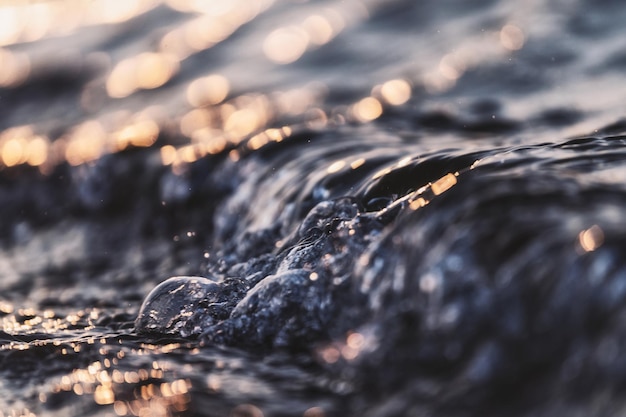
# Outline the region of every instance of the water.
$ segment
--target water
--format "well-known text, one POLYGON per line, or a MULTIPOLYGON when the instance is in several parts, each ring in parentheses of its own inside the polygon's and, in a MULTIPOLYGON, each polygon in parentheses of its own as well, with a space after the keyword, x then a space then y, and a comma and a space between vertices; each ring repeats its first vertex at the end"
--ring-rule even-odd
POLYGON ((105 2, 11 2, 0 5, 0 241, 0 416, 324 416, 623 415, 625 334, 623 312, 626 285, 624 262, 626 153, 624 7, 617 1, 563 1, 448 0, 426 5, 406 0, 193 2, 188 0, 105 2))

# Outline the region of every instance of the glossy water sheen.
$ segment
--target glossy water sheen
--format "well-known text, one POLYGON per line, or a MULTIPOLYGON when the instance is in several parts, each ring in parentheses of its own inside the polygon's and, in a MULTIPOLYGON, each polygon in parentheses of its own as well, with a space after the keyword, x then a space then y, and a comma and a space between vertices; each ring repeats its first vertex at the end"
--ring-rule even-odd
POLYGON ((75 416, 486 416, 623 415, 626 341, 623 306, 626 296, 626 88, 625 9, 620 1, 392 0, 311 1, 265 0, 232 1, 148 0, 117 2, 56 0, 0 6, 0 415, 75 416))

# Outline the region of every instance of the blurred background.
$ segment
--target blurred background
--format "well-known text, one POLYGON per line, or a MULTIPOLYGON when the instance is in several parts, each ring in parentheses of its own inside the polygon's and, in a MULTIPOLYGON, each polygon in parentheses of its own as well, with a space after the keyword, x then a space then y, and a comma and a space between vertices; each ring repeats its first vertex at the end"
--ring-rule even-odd
MULTIPOLYGON (((193 160, 219 151, 262 129, 296 123, 326 123, 330 117, 365 122, 379 118, 385 108, 411 103, 408 112, 435 113, 450 118, 479 118, 488 113, 505 129, 524 122, 520 137, 547 138, 558 126, 564 136, 588 132, 620 116, 626 94, 622 88, 626 57, 622 24, 625 12, 618 1, 538 0, 520 3, 502 0, 449 0, 419 4, 406 0, 348 0, 344 1, 262 0, 235 1, 163 0, 94 1, 75 0, 29 1, 4 0, 0 6, 0 160, 4 168, 27 163, 46 173, 63 160, 76 166, 130 146, 147 147, 158 144, 164 164, 193 160)), ((454 123, 442 122, 440 128, 451 128, 454 123)))

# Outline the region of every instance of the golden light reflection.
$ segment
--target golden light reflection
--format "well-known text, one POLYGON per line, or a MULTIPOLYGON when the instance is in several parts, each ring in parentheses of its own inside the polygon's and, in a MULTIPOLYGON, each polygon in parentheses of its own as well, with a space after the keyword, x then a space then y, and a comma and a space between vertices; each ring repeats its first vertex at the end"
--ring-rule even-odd
POLYGON ((275 128, 266 129, 266 130, 250 138, 247 144, 248 148, 252 150, 257 150, 271 142, 280 142, 291 134, 291 128, 287 127, 284 127, 279 129, 275 128))
POLYGON ((266 96, 262 95, 246 95, 238 97, 231 102, 220 106, 220 112, 223 123, 223 128, 224 132, 228 137, 230 142, 236 145, 242 141, 245 137, 264 126, 272 119, 274 111, 270 102, 266 96))
POLYGON ((12 408, 8 410, 6 415, 4 411, 0 411, 0 417, 37 417, 37 413, 31 412, 28 408, 24 408, 20 407, 21 408, 12 408))
POLYGON ((412 91, 410 83, 408 81, 401 79, 395 79, 385 82, 382 86, 380 92, 383 98, 388 104, 396 106, 401 105, 407 102, 411 97, 412 91))
POLYGON ((211 124, 213 119, 212 112, 208 110, 204 109, 194 109, 183 116, 180 121, 180 130, 185 136, 190 137, 197 131, 201 129, 204 129, 212 125, 211 124))
POLYGON ((424 87, 428 93, 435 94, 443 93, 453 87, 456 83, 454 79, 448 78, 438 71, 425 74, 422 78, 422 80, 424 87))
POLYGON ((171 55, 145 52, 134 57, 120 61, 113 69, 106 82, 106 89, 109 96, 113 98, 122 98, 130 95, 139 89, 152 89, 160 87, 170 80, 177 72, 179 68, 179 61, 171 55))
POLYGON ((177 153, 176 148, 170 145, 165 145, 167 146, 163 146, 160 150, 160 153, 163 166, 164 165, 172 165, 177 159, 177 153))
POLYGON ((32 166, 39 166, 46 162, 48 155, 48 150, 49 142, 47 138, 39 135, 35 135, 31 126, 26 125, 10 128, 0 134, 0 160, 2 164, 8 167, 26 163, 32 166))
POLYGON ((334 37, 334 32, 332 24, 326 17, 319 15, 313 15, 306 18, 302 24, 302 28, 305 30, 309 37, 310 42, 316 45, 323 45, 329 42, 334 37))
POLYGON ((121 401, 115 401, 113 407, 114 405, 114 412, 119 416, 124 416, 128 414, 129 410, 129 409, 125 402, 121 401))
POLYGON ((205 128, 201 128, 193 132, 191 139, 193 143, 183 146, 178 149, 170 145, 166 145, 160 149, 161 160, 164 165, 173 165, 176 170, 181 163, 191 163, 209 154, 216 154, 225 150, 229 144, 238 144, 241 139, 226 138, 221 130, 205 128))
POLYGON ((511 24, 506 24, 501 30, 499 36, 502 46, 511 51, 515 51, 520 49, 524 46, 525 40, 525 36, 523 31, 518 26, 511 24))
POLYGON ((346 342, 349 347, 353 349, 360 349, 364 346, 365 342, 365 339, 363 335, 359 333, 355 332, 349 334, 346 340, 346 342))
POLYGON ((338 160, 330 165, 327 169, 327 173, 331 174, 334 173, 338 172, 344 168, 347 164, 345 160, 338 160))
POLYGON ((9 302, 0 300, 0 313, 6 314, 10 314, 13 313, 14 309, 13 305, 10 303, 9 302))
POLYGON ((304 411, 303 416, 304 417, 325 417, 326 414, 325 414, 324 410, 320 407, 311 407, 304 411))
POLYGON ((358 357, 366 346, 367 342, 364 335, 358 332, 351 331, 346 336, 345 340, 342 342, 337 342, 318 348, 317 353, 321 360, 329 364, 333 364, 337 362, 341 359, 348 361, 352 361, 358 357))
POLYGON ((237 27, 230 24, 227 21, 209 16, 203 16, 184 25, 180 30, 182 30, 184 39, 188 47, 195 51, 200 51, 205 50, 224 40, 234 32, 237 27))
POLYGON ((226 2, 187 0, 166 0, 167 6, 184 13, 201 13, 199 17, 165 34, 159 44, 159 51, 171 54, 182 60, 197 52, 205 50, 223 41, 243 25, 271 6, 273 0, 234 0, 226 2))
POLYGON ((261 133, 256 135, 251 138, 248 142, 248 147, 252 150, 257 150, 266 145, 270 141, 268 136, 263 132, 261 133))
POLYGON ((590 252, 594 251, 600 247, 604 242, 604 233, 602 229, 598 225, 594 225, 588 229, 581 231, 578 236, 580 245, 585 252, 590 252))
POLYGON ((157 6, 162 0, 133 0, 114 2, 107 0, 93 0, 89 1, 56 2, 52 1, 10 1, 6 4, 0 5, 0 46, 13 44, 21 42, 32 42, 47 36, 60 36, 70 33, 79 27, 123 22, 131 19, 157 6))
POLYGON ((24 153, 25 141, 22 139, 10 139, 3 144, 1 156, 2 158, 2 162, 8 167, 16 165, 23 161, 24 153))
POLYGON ((35 3, 30 6, 27 14, 28 18, 22 32, 21 41, 26 42, 33 42, 42 38, 53 28, 53 20, 54 16, 51 3, 35 3))
POLYGON ((429 202, 422 197, 419 197, 411 202, 409 206, 411 210, 416 210, 427 205, 428 203, 429 202))
POLYGON ((104 153, 107 139, 107 134, 101 123, 95 120, 90 120, 76 127, 67 140, 67 145, 65 149, 65 158, 70 165, 77 165, 98 159, 104 153))
POLYGON ((94 394, 94 400, 97 404, 101 405, 114 404, 115 398, 113 391, 110 386, 106 385, 101 385, 96 387, 94 394))
POLYGON ((135 92, 137 88, 136 81, 136 62, 132 59, 126 59, 117 64, 109 76, 106 83, 106 89, 109 96, 113 98, 120 98, 128 96, 135 92))
POLYGON ((186 163, 192 163, 198 159, 202 156, 202 149, 195 145, 189 145, 183 147, 179 149, 177 153, 180 160, 186 163))
POLYGON ((223 76, 216 74, 215 74, 197 79, 190 83, 186 92, 186 96, 189 104, 195 107, 200 107, 218 104, 224 100, 227 96, 230 88, 228 80, 223 76))
POLYGON ((320 356, 326 363, 331 364, 336 363, 339 359, 341 355, 341 353, 339 349, 338 349, 334 346, 330 345, 320 349, 318 353, 319 353, 320 356))
POLYGON ((291 115, 299 115, 311 109, 311 108, 319 97, 320 91, 323 95, 326 86, 319 85, 314 88, 304 88, 294 89, 282 92, 273 93, 271 96, 275 105, 280 113, 291 115))
POLYGON ((362 166, 367 161, 363 158, 360 158, 350 163, 350 167, 354 170, 362 166))
POLYGON ((229 103, 225 103, 218 107, 219 115, 222 121, 227 120, 237 109, 237 107, 233 104, 229 103))
MULTIPOLYGON (((331 115, 318 108, 327 88, 320 83, 284 92, 275 92, 268 95, 249 95, 237 97, 222 105, 230 91, 229 81, 221 75, 214 74, 196 79, 187 86, 187 100, 192 107, 211 107, 207 109, 194 109, 176 120, 182 133, 192 139, 190 144, 179 148, 165 147, 160 149, 162 162, 167 165, 191 162, 208 154, 218 153, 237 145, 252 134, 257 133, 245 145, 250 149, 255 150, 273 141, 268 130, 257 132, 267 126, 278 115, 304 115, 304 125, 318 129, 329 123, 342 123, 347 120, 367 123, 381 116, 384 110, 383 105, 401 105, 411 99, 412 87, 409 81, 402 79, 390 80, 376 87, 372 95, 348 106, 337 106, 331 115)), ((160 52, 168 51, 173 53, 159 53, 145 52, 120 62, 114 66, 106 82, 106 94, 112 97, 125 97, 140 89, 156 88, 167 82, 179 69, 180 59, 187 57, 173 52, 180 47, 191 53, 225 39, 248 19, 270 6, 271 0, 232 1, 227 4, 200 2, 196 0, 167 0, 168 6, 201 15, 169 32, 161 39, 160 52), (164 45, 171 41, 175 44, 173 49, 164 45)), ((63 137, 51 143, 45 138, 27 142, 6 142, 6 162, 50 166, 66 158, 70 164, 84 163, 99 157, 104 153, 120 151, 129 146, 153 146, 161 128, 156 121, 128 121, 128 116, 124 122, 109 124, 101 117, 99 121, 102 131, 85 140, 77 140, 79 126, 63 137)), ((296 43, 296 59, 309 48, 315 48, 330 41, 347 26, 357 23, 367 16, 367 9, 357 2, 324 9, 303 19, 300 24, 281 28, 269 34, 286 38, 288 44, 296 43)), ((117 6, 103 13, 98 18, 101 23, 126 20, 158 4, 157 0, 129 0, 128 4, 117 6)), ((454 66, 457 55, 448 54, 441 61, 439 76, 454 66)), ((76 20, 76 16, 87 13, 87 8, 78 8, 65 16, 70 21, 76 20)), ((99 0, 93 4, 95 11, 106 2, 99 0)), ((344 161, 353 169, 356 162, 344 161)), ((54 14, 55 7, 50 6, 49 12, 54 14)), ((266 42, 271 43, 268 35, 266 42)))
POLYGON ((396 162, 395 167, 398 168, 404 167, 410 164, 413 160, 414 158, 410 155, 403 158, 396 162))
POLYGON ((268 59, 279 64, 288 64, 297 60, 303 55, 307 48, 309 43, 309 36, 307 32, 297 26, 289 26, 282 28, 276 29, 268 35, 263 44, 263 50, 268 59))
POLYGON ((192 142, 196 145, 203 149, 202 156, 209 154, 216 154, 222 152, 227 146, 229 142, 220 130, 203 128, 205 129, 200 129, 194 132, 192 136, 192 142))
POLYGON ((0 87, 15 87, 23 83, 28 77, 31 69, 30 60, 26 54, 12 52, 6 49, 0 48, 0 87))
POLYGON ((28 144, 26 148, 26 152, 27 156, 26 161, 29 165, 34 166, 39 166, 45 163, 47 159, 48 155, 48 149, 49 143, 47 139, 41 136, 35 136, 28 144))
POLYGON ((432 186, 432 190, 435 195, 439 195, 443 193, 448 190, 456 184, 457 184, 457 177, 453 174, 449 173, 433 183, 432 186))
POLYGON ((13 44, 19 40, 23 25, 24 20, 20 18, 20 11, 17 7, 5 6, 0 8, 0 46, 13 44))
POLYGON ((178 60, 174 59, 171 55, 154 53, 142 53, 135 58, 136 62, 136 83, 138 88, 145 89, 152 89, 157 88, 163 85, 178 71, 179 66, 178 60))
POLYGON ((361 15, 368 13, 360 3, 343 5, 339 7, 326 9, 323 14, 314 14, 307 17, 298 25, 292 25, 277 29, 270 33, 265 39, 263 46, 263 50, 267 58, 278 64, 288 64, 296 61, 310 48, 315 48, 327 44, 346 27, 346 20, 358 20, 361 15))
POLYGON ((77 165, 98 159, 104 154, 122 151, 129 146, 142 147, 150 147, 157 141, 161 128, 155 119, 161 119, 160 108, 153 106, 132 116, 127 112, 118 112, 104 115, 98 120, 89 120, 71 128, 68 133, 51 142, 46 136, 34 134, 32 126, 20 126, 11 128, 0 133, 0 163, 8 167, 22 164, 26 164, 37 167, 43 174, 47 174, 57 164, 66 161, 71 165, 77 165))
MULTIPOLYGON (((168 365, 153 360, 151 368, 123 372, 118 369, 109 370, 112 365, 119 366, 117 358, 124 358, 124 351, 120 349, 112 360, 106 357, 89 365, 82 369, 76 369, 69 374, 63 375, 52 388, 52 393, 72 392, 76 395, 92 395, 95 403, 101 405, 112 405, 116 415, 151 416, 156 415, 163 416, 178 415, 177 412, 187 411, 190 400, 189 392, 192 386, 190 380, 184 379, 163 380, 168 370, 168 365), (118 392, 128 393, 132 392, 133 396, 124 395, 117 396, 118 392), (121 387, 126 384, 132 387, 121 387)), ((137 350, 133 349, 133 353, 137 355, 144 355, 156 352, 165 353, 171 350, 164 346, 143 345, 142 349, 137 350)), ((110 355, 115 353, 111 351, 112 346, 108 344, 99 350, 100 355, 110 355)), ((180 344, 172 344, 170 349, 180 349, 180 344)), ((40 401, 45 402, 47 398, 40 396, 40 401)))
POLYGON ((447 191, 458 183, 459 172, 448 173, 436 181, 428 184, 420 188, 409 196, 408 195, 408 205, 411 210, 417 210, 429 204, 432 199, 437 196, 442 194, 447 191))
POLYGON ((252 109, 245 108, 236 111, 230 115, 224 124, 224 130, 229 134, 237 138, 242 138, 253 132, 265 122, 259 116, 259 114, 252 109))
POLYGON ((466 69, 465 63, 457 56, 453 54, 447 54, 440 60, 439 67, 440 74, 444 77, 452 81, 456 81, 457 79, 461 77, 466 69))
POLYGON ((160 130, 158 124, 152 120, 143 120, 125 127, 112 135, 116 143, 116 150, 119 151, 124 149, 130 145, 138 147, 148 147, 153 145, 157 140, 160 130))
POLYGON ((159 51, 174 56, 182 61, 196 51, 188 44, 185 32, 179 29, 175 29, 164 35, 159 44, 159 51))
MULTIPOLYGON (((171 381, 162 381, 165 369, 155 362, 152 370, 141 369, 137 371, 127 371, 123 374, 118 370, 109 371, 103 368, 110 366, 110 360, 106 358, 101 362, 94 362, 85 369, 76 369, 71 374, 62 376, 58 384, 53 389, 53 393, 64 391, 69 392, 71 391, 77 395, 93 394, 94 402, 100 405, 113 405, 113 409, 117 415, 132 415, 137 416, 160 415, 164 416, 187 410, 190 398, 188 393, 191 387, 190 381, 185 379, 178 379, 171 381), (134 385, 134 399, 126 399, 116 398, 116 392, 122 384, 134 385)), ((141 350, 135 354, 143 354, 141 350)))
POLYGON ((362 122, 366 122, 374 120, 381 116, 383 109, 381 104, 376 98, 370 97, 366 97, 355 104, 352 108, 352 115, 358 120, 362 122))
POLYGON ((313 108, 306 111, 305 114, 306 125, 310 128, 316 129, 320 129, 327 125, 328 121, 328 117, 325 111, 319 108, 313 108))
POLYGON ((207 377, 207 387, 212 391, 216 392, 220 390, 222 386, 222 382, 220 377, 212 374, 207 377))
POLYGON ((387 167, 378 171, 372 176, 372 180, 374 180, 386 175, 392 171, 391 167, 387 167))
POLYGON ((340 349, 342 357, 346 360, 351 361, 355 359, 359 356, 366 345, 366 340, 364 336, 360 333, 356 332, 349 332, 345 339, 345 343, 340 349))

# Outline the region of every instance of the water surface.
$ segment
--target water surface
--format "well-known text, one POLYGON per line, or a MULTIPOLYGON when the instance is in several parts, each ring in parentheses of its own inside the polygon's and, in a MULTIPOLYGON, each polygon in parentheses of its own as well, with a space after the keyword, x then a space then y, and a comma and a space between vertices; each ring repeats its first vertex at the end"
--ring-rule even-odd
POLYGON ((622 323, 626 281, 623 251, 626 241, 625 134, 626 9, 617 1, 564 0, 560 1, 452 0, 426 3, 403 0, 305 1, 273 0, 236 1, 142 0, 120 2, 60 0, 1 4, 0 10, 0 416, 318 416, 622 415, 626 332, 622 323), (205 277, 200 298, 186 285, 170 287, 154 309, 154 322, 135 321, 145 298, 160 283, 174 276, 205 277))

